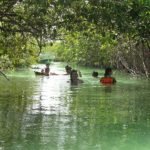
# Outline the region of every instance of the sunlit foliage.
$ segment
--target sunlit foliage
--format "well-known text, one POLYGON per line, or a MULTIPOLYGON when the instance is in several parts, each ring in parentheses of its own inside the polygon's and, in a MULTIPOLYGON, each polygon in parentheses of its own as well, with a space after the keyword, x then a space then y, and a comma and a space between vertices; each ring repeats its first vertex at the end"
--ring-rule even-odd
POLYGON ((103 66, 110 64, 116 67, 123 68, 132 73, 144 73, 148 78, 150 69, 149 67, 150 47, 149 34, 150 36, 150 2, 147 0, 82 0, 44 0, 40 1, 34 0, 7 0, 3 1, 0 1, 0 36, 1 40, 0 51, 0 55, 7 55, 12 63, 16 65, 20 64, 20 59, 24 59, 24 55, 28 56, 30 55, 34 57, 38 56, 41 52, 43 47, 55 41, 62 41, 63 51, 58 50, 59 54, 62 54, 59 57, 67 61, 72 61, 86 65, 94 65, 103 66), (15 60, 13 55, 9 54, 15 51, 17 56, 15 60), (137 66, 138 62, 143 65, 139 68, 137 66), (37 48, 32 49, 33 45, 37 48), (126 57, 132 55, 132 58, 126 57), (123 65, 125 61, 127 65, 123 65), (11 46, 10 46, 10 38, 11 40, 11 46), (122 65, 115 65, 120 63, 122 65), (15 42, 16 46, 13 46, 15 42), (28 44, 28 48, 24 48, 27 46, 28 44), (137 60, 137 55, 139 56, 137 60), (132 67, 136 65, 136 67, 132 67))

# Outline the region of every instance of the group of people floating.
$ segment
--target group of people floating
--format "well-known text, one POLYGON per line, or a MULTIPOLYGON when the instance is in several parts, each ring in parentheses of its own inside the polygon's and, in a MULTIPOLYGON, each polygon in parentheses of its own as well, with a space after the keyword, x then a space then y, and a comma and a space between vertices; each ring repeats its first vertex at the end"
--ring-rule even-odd
MULTIPOLYGON (((63 75, 70 75, 70 81, 72 84, 76 84, 83 83, 83 80, 79 79, 79 77, 82 77, 81 72, 76 70, 77 69, 71 69, 73 68, 68 65, 65 66, 66 74, 63 75)), ((116 79, 113 77, 112 76, 112 69, 109 67, 108 66, 105 70, 104 76, 100 78, 100 82, 104 84, 112 84, 116 83, 116 79)), ((46 63, 46 68, 41 70, 42 75, 47 75, 45 76, 54 75, 60 75, 52 72, 50 72, 50 68, 49 66, 51 65, 47 64, 46 63)), ((93 71, 92 75, 93 77, 98 78, 98 72, 94 71, 93 71)))
MULTIPOLYGON (((104 76, 100 78, 100 82, 104 84, 112 84, 116 83, 116 79, 113 77, 112 76, 112 69, 109 67, 108 66, 105 70, 104 76)), ((98 72, 94 71, 93 70, 92 76, 97 78, 98 76, 98 72)))
POLYGON ((69 76, 70 74, 70 80, 72 84, 84 83, 83 82, 83 80, 79 79, 79 76, 82 77, 81 72, 71 68, 71 67, 67 65, 65 68, 66 70, 66 72, 69 76))

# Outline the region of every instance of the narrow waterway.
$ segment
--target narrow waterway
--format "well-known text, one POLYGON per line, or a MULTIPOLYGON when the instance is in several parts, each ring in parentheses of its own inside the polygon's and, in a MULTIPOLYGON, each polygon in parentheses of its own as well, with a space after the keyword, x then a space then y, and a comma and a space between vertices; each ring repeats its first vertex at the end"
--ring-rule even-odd
MULTIPOLYGON (((0 75, 0 150, 150 150, 150 81, 145 79, 140 79, 134 78, 128 75, 119 73, 114 70, 114 75, 117 80, 117 84, 108 86, 101 85, 98 78, 94 78, 91 76, 93 69, 89 68, 80 68, 84 82, 79 85, 71 85, 69 81, 69 76, 65 75, 60 75, 45 77, 34 75, 33 70, 17 71, 8 75, 10 81, 8 81, 0 75)), ((63 74, 65 64, 59 63, 53 63, 51 66, 51 71, 61 74, 63 74)), ((102 77, 103 70, 97 70, 102 77)))

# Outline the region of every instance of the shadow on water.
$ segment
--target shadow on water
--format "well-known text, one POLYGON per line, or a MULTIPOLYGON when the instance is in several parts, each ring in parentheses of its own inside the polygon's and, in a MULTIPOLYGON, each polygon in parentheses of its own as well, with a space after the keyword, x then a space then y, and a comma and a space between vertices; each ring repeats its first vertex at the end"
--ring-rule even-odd
MULTIPOLYGON (((98 79, 93 79, 91 75, 92 70, 84 68, 82 72, 84 83, 79 85, 71 85, 69 81, 69 76, 62 76, 64 75, 45 77, 39 76, 35 77, 32 71, 28 71, 28 74, 21 72, 17 72, 9 76, 11 82, 7 82, 3 79, 0 78, 0 149, 23 150, 72 150, 149 150, 150 146, 150 105, 149 101, 150 91, 149 93, 150 85, 148 81, 128 78, 123 76, 118 76, 118 81, 116 85, 106 86, 100 84, 98 79)), ((65 65, 57 63, 52 66, 52 70, 62 72, 65 65)))

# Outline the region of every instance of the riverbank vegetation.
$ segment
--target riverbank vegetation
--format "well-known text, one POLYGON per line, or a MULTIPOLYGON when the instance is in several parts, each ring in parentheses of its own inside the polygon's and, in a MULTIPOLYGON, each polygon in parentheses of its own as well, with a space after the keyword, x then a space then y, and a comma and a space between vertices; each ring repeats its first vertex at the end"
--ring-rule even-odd
POLYGON ((32 0, 6 0, 0 2, 0 60, 1 68, 24 66, 28 66, 38 60, 38 56, 45 48, 43 47, 50 47, 49 50, 56 53, 56 60, 61 60, 69 62, 74 62, 81 65, 103 67, 110 65, 117 69, 124 70, 130 73, 143 75, 149 78, 150 74, 150 29, 150 2, 147 0, 123 0, 119 1, 113 0, 100 0, 102 1, 94 0, 91 1, 87 0, 81 0, 79 1, 75 0, 71 1, 61 0, 44 0, 40 1, 32 0))

